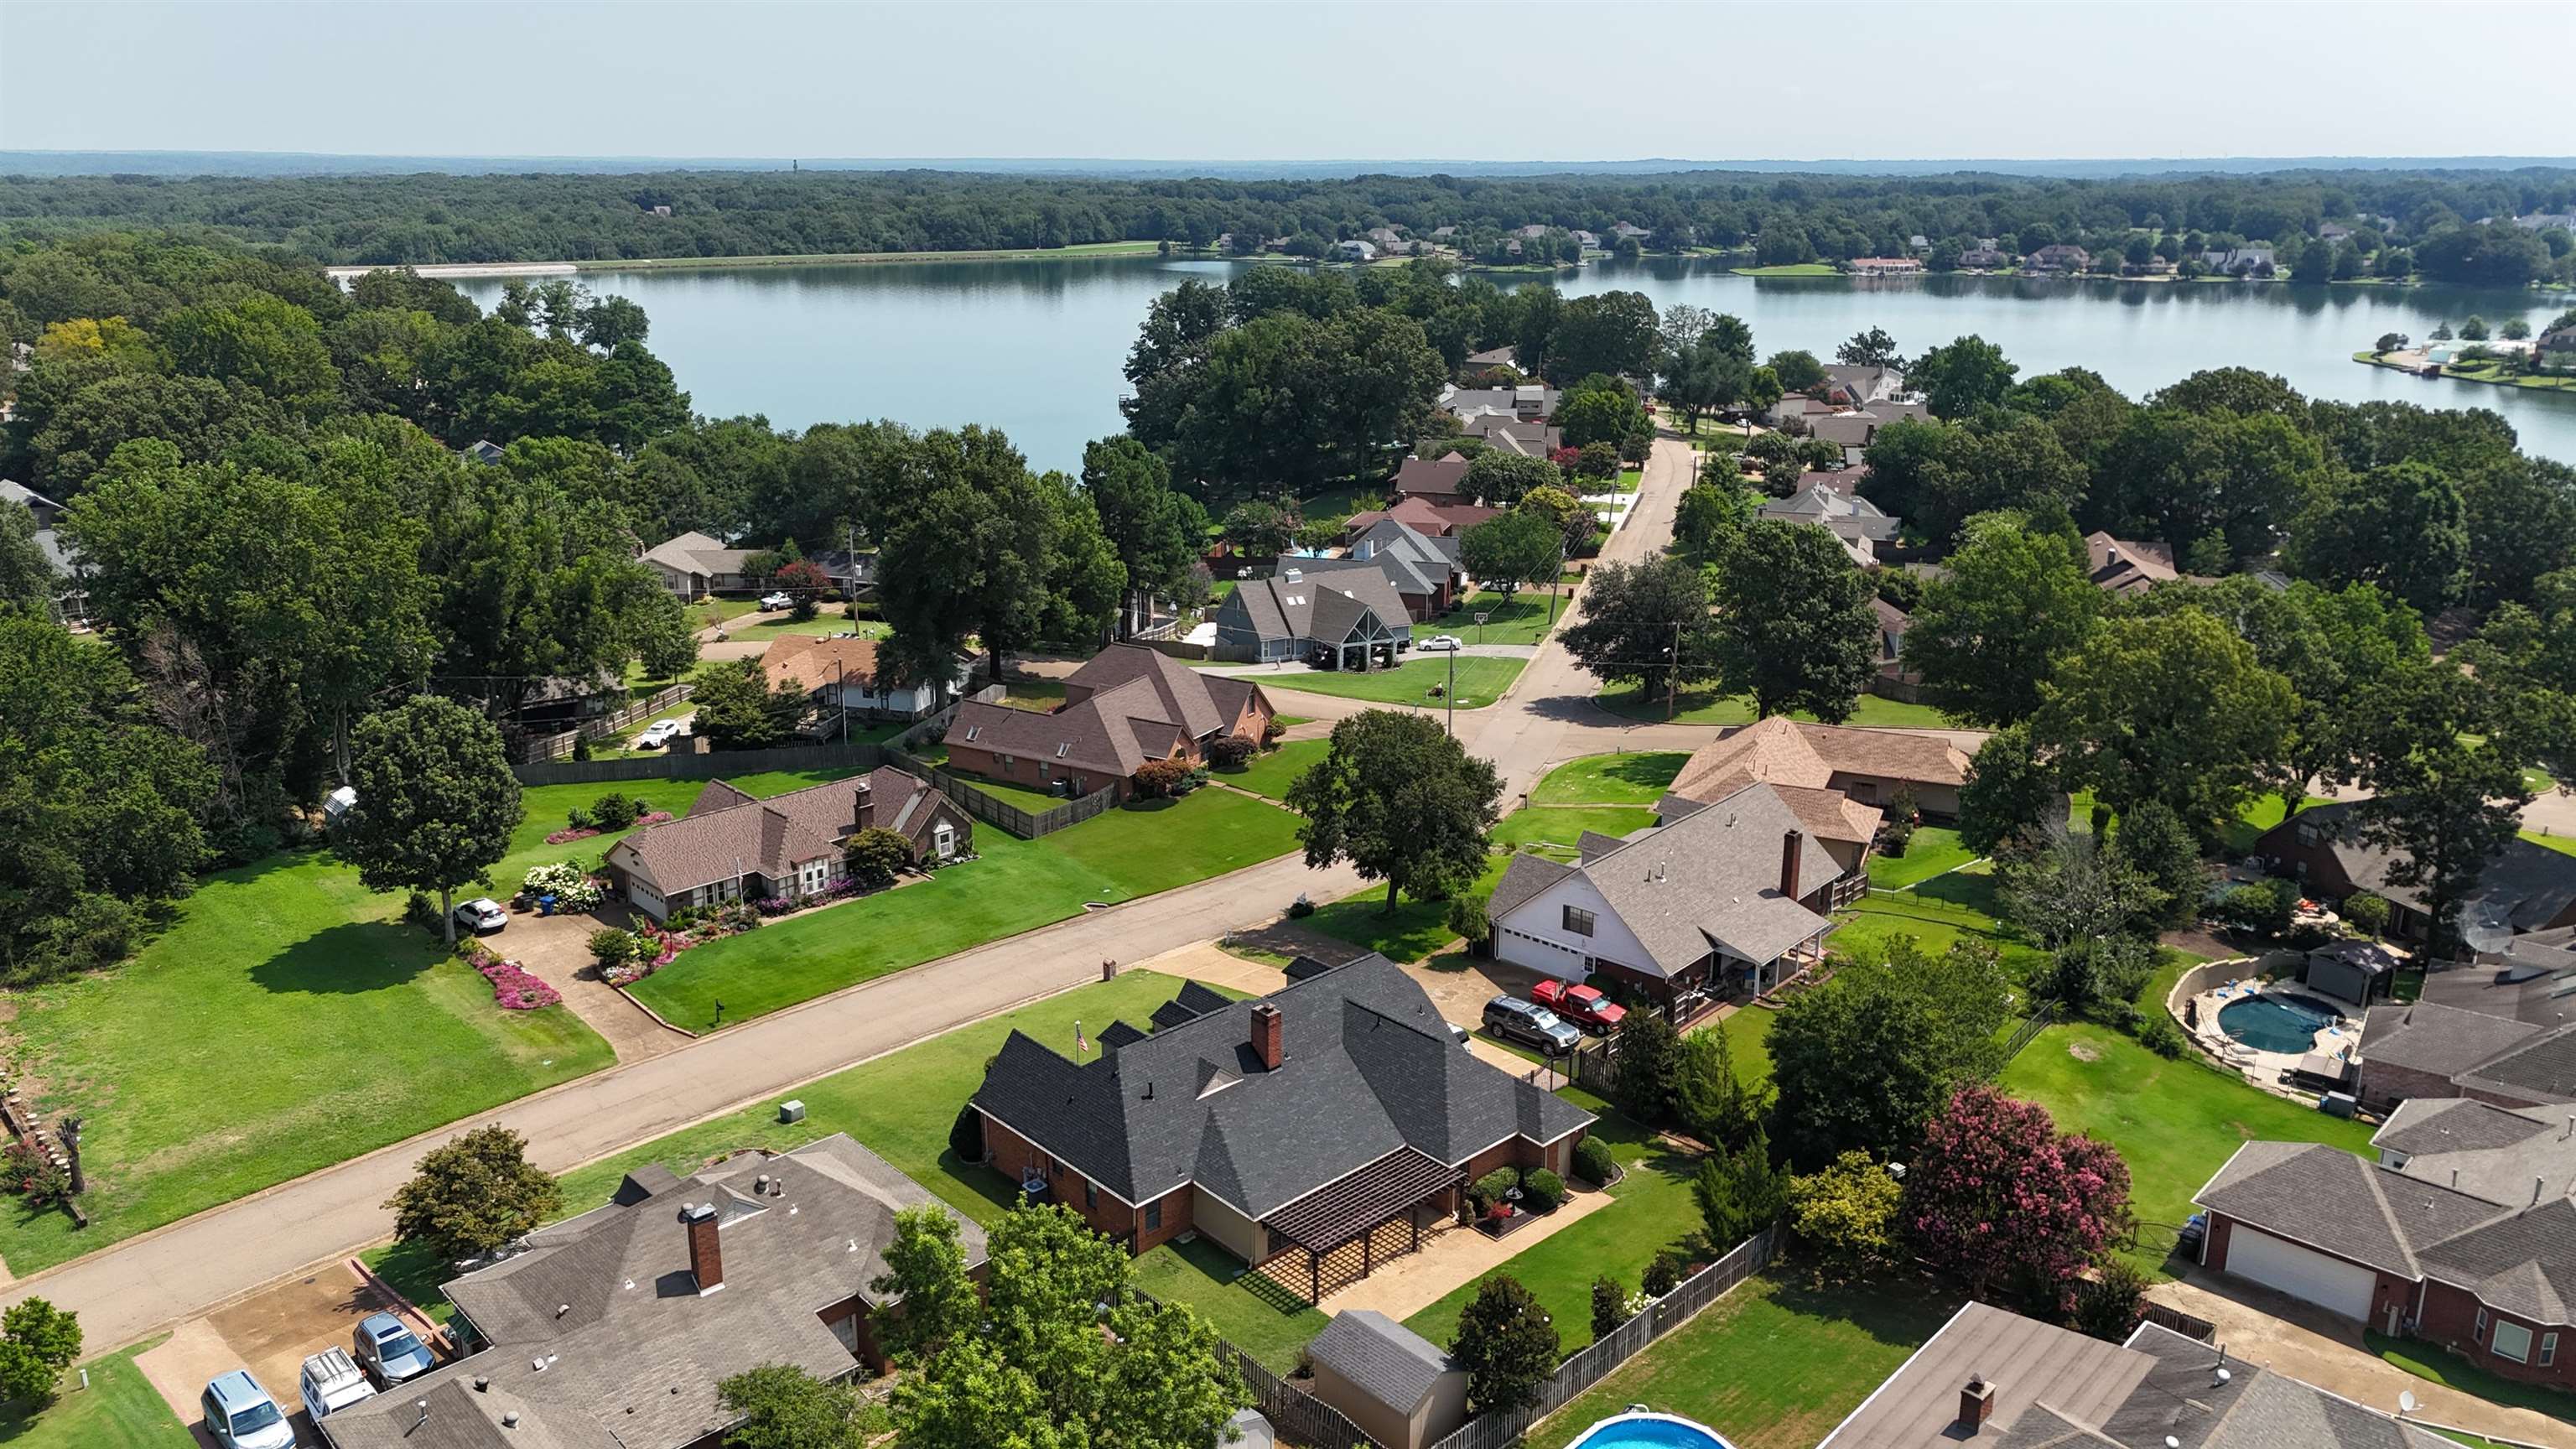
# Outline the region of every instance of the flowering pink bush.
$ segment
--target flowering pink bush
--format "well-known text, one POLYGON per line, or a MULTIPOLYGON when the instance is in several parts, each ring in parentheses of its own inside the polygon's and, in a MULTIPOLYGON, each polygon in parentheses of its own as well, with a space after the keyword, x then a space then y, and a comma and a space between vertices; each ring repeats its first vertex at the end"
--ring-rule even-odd
POLYGON ((560 1003, 562 999, 559 992, 512 961, 487 959, 477 962, 477 969, 493 986, 496 1001, 503 1010, 529 1010, 560 1003))
MULTIPOLYGON (((558 844, 591 837, 603 833, 595 828, 557 830, 544 838, 547 844, 558 844)), ((632 824, 638 828, 666 822, 676 818, 669 812, 655 811, 639 815, 632 824)))
POLYGON ((1902 1218, 1918 1255, 1958 1272, 1974 1297, 1996 1284, 2014 1283, 2034 1300, 2062 1310, 2079 1271, 2096 1261, 2129 1226, 2130 1178, 2123 1160, 2108 1145, 2083 1135, 2059 1136, 2045 1109, 1978 1084, 1961 1088, 1928 1128, 1906 1178, 1902 1218))

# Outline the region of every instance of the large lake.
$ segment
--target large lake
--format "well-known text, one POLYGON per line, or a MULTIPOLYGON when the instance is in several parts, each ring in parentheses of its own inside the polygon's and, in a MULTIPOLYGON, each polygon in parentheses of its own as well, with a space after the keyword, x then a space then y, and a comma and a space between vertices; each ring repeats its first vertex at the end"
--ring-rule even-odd
MULTIPOLYGON (((781 427, 884 417, 923 427, 981 422, 1003 428, 1037 467, 1076 468, 1084 442, 1120 430, 1121 365, 1152 297, 1191 276, 1222 281, 1246 264, 1145 259, 1065 260, 588 272, 588 287, 634 298, 651 316, 651 343, 706 415, 762 414, 781 427)), ((1590 266, 1556 279, 1568 296, 1623 288, 1738 315, 1751 325, 1760 352, 1803 347, 1829 360, 1835 343, 1871 325, 1886 328, 1908 354, 1975 332, 2000 345, 2027 376, 2071 365, 2089 366, 2134 398, 2202 368, 2239 364, 2282 375, 2307 395, 2347 400, 2402 399, 2439 407, 2487 406, 2506 415, 2530 452, 2576 463, 2576 396, 2424 380, 2348 360, 2386 331, 2422 338, 2439 322, 2524 316, 2538 329, 2568 304, 2530 291, 2095 282, 1946 277, 1896 281, 1740 277, 1715 264, 1664 260, 1590 266)), ((488 307, 502 283, 477 279, 459 285, 488 307)))

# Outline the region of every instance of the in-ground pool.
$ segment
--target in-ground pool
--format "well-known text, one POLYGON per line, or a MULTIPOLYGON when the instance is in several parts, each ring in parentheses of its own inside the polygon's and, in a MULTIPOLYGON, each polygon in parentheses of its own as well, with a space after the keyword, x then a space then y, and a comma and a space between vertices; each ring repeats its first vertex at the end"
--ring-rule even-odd
POLYGON ((2225 1004, 2218 1012, 2218 1027, 2231 1038, 2255 1050, 2302 1055, 2314 1051, 2316 1033, 2340 1019, 2340 1012, 2311 998, 2280 993, 2260 993, 2225 1004))
POLYGON ((1573 1445, 1571 1449, 1733 1449, 1720 1434, 1688 1420, 1666 1414, 1630 1412, 1596 1423, 1573 1445))

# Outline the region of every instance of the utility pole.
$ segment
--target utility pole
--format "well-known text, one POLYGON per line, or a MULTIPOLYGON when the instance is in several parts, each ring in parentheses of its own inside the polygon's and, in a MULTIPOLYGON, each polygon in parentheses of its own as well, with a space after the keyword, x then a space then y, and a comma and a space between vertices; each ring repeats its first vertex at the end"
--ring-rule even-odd
POLYGON ((1455 662, 1458 651, 1454 645, 1447 653, 1448 663, 1448 682, 1446 692, 1447 714, 1447 732, 1454 740, 1455 686, 1455 662))
POLYGON ((1674 643, 1668 651, 1668 687, 1667 724, 1673 720, 1677 701, 1677 685, 1679 657, 1678 653, 1681 636, 1681 622, 1677 620, 1673 623, 1674 643))
POLYGON ((1552 631, 1556 618, 1558 594, 1564 572, 1565 556, 1565 545, 1560 531, 1559 545, 1554 573, 1548 582, 1550 600, 1549 611, 1549 627, 1552 631))
POLYGON ((845 674, 845 664, 837 656, 834 660, 835 679, 834 684, 836 701, 839 708, 838 738, 841 743, 847 744, 847 714, 845 674))

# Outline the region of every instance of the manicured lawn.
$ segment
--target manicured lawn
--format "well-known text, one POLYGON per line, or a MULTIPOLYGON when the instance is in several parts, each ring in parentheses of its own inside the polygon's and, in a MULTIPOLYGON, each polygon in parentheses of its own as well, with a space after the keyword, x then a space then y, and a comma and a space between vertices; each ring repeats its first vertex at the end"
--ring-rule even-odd
POLYGON ((1597 1422, 1638 1403, 1716 1428, 1740 1449, 1808 1449, 1836 1426, 1946 1322, 1959 1306, 1958 1295, 1908 1277, 1837 1288, 1816 1288, 1794 1266, 1754 1276, 1635 1357, 1537 1427, 1525 1441, 1530 1449, 1560 1449, 1597 1422))
POLYGON ((1689 758, 1685 751, 1612 753, 1578 759, 1553 768, 1530 794, 1533 805, 1616 804, 1652 805, 1660 800, 1689 758))
MULTIPOLYGON (((1903 728, 1955 728, 1952 722, 1930 707, 1866 693, 1858 698, 1854 714, 1845 724, 1862 727, 1903 728)), ((1683 689, 1677 696, 1673 718, 1678 723, 1725 725, 1753 723, 1754 713, 1748 696, 1719 696, 1710 691, 1683 689)), ((1660 694, 1643 698, 1635 685, 1629 685, 1600 693, 1595 702, 1615 715, 1657 722, 1665 719, 1666 699, 1660 694)), ((1812 715, 1798 714, 1793 717, 1812 721, 1812 715)))
POLYGON ((1009 680, 1002 702, 1005 706, 1040 713, 1050 712, 1064 702, 1066 686, 1062 680, 1030 678, 1009 680))
POLYGON ((1125 806, 1035 841, 1021 841, 994 827, 979 825, 973 838, 979 858, 940 870, 928 879, 692 949, 634 988, 634 994, 667 1019, 696 1031, 713 1024, 718 999, 731 1023, 1078 914, 1086 901, 1122 902, 1268 860, 1295 847, 1296 816, 1229 790, 1200 790, 1182 799, 1125 806))
POLYGON ((2544 832, 2526 830, 2518 833, 2522 839, 2550 850, 2565 854, 2576 855, 2576 837, 2555 835, 2544 832))
MULTIPOLYGON (((1550 595, 1543 592, 1519 592, 1507 599, 1499 594, 1482 590, 1460 601, 1455 608, 1416 628, 1416 639, 1442 633, 1456 636, 1466 644, 1535 645, 1543 639, 1550 626, 1550 595), (1479 611, 1488 614, 1487 622, 1479 627, 1474 618, 1479 611)), ((1564 606, 1560 600, 1555 611, 1561 620, 1564 606)))
POLYGON ((1382 488, 1374 485, 1351 485, 1316 493, 1299 501, 1298 513, 1309 524, 1324 521, 1340 522, 1357 512, 1381 510, 1386 506, 1386 496, 1382 488))
POLYGON ((166 1449, 194 1444, 190 1430, 176 1418, 133 1361, 136 1356, 163 1341, 156 1339, 84 1365, 90 1385, 82 1389, 78 1373, 66 1373, 58 1399, 30 1417, 22 1405, 0 1406, 0 1442, 21 1449, 166 1449))
MULTIPOLYGON (((1381 883, 1319 908, 1303 922, 1305 926, 1367 950, 1378 951, 1399 962, 1418 962, 1447 947, 1459 938, 1446 924, 1450 902, 1402 897, 1393 913, 1385 912, 1386 887, 1381 883)), ((1470 889, 1474 893, 1488 896, 1510 862, 1510 854, 1498 852, 1490 857, 1484 871, 1470 889)))
POLYGON ((851 632, 863 638, 882 639, 891 634, 890 626, 873 619, 848 620, 837 607, 823 611, 811 620, 795 621, 783 615, 765 622, 742 623, 726 622, 727 639, 734 641, 757 641, 774 640, 787 635, 824 637, 851 632))
POLYGON ((1148 971, 1129 971, 1108 982, 1087 985, 943 1034, 784 1093, 806 1103, 807 1121, 793 1126, 777 1122, 775 1103, 761 1103, 577 1169, 562 1177, 564 1216, 607 1202, 625 1173, 652 1162, 685 1176, 718 1155, 751 1148, 784 1151, 836 1132, 846 1132, 974 1220, 993 1222, 1016 1195, 1000 1173, 956 1159, 947 1140, 957 1112, 982 1082, 985 1065, 1013 1029, 1070 1055, 1077 1024, 1094 1043, 1103 1027, 1121 1018, 1140 1025, 1183 984, 1177 978, 1148 971))
POLYGON ((1635 492, 1642 484, 1642 468, 1624 468, 1617 476, 1615 487, 1617 492, 1624 493, 1635 492))
MULTIPOLYGON (((1435 686, 1447 687, 1453 662, 1444 657, 1415 657, 1393 669, 1360 672, 1295 669, 1261 673, 1251 676, 1267 690, 1291 690, 1376 701, 1437 707, 1449 702, 1428 693, 1435 686)), ((1462 657, 1455 660, 1456 708, 1471 709, 1489 705, 1516 679, 1525 661, 1507 658, 1462 657)))
MULTIPOLYGON (((1697 1161, 1673 1150, 1581 1089, 1568 1088, 1558 1094, 1602 1115, 1592 1134, 1608 1143, 1627 1174, 1609 1190, 1613 1201, 1508 1259, 1498 1270, 1518 1280, 1540 1300, 1556 1322, 1562 1350, 1569 1353, 1589 1343, 1589 1298, 1593 1278, 1606 1274, 1633 1290, 1656 1254, 1702 1226, 1689 1183, 1697 1161)), ((1407 1319, 1407 1326, 1434 1342, 1447 1346, 1454 1336, 1458 1318, 1482 1281, 1481 1276, 1407 1319)))
MULTIPOLYGON (((2564 1421, 2576 1422, 2576 1398, 2561 1390, 2509 1380, 2461 1356, 2424 1341, 2392 1339, 2377 1331, 2365 1330, 2366 1346, 2383 1360, 2418 1377, 2459 1390, 2497 1404, 2528 1409, 2564 1421)), ((2464 1437, 2463 1443, 2484 1442, 2464 1437)))
POLYGON ((1133 1283, 1163 1302, 1185 1303, 1207 1318, 1218 1333, 1282 1376, 1292 1371, 1298 1352, 1330 1319, 1264 1275, 1250 1271, 1235 1257, 1202 1238, 1189 1244, 1167 1243, 1137 1258, 1133 1272, 1133 1283))
POLYGON ((1574 858, 1581 833, 1587 830, 1618 837, 1654 824, 1654 812, 1638 806, 1532 806, 1510 813, 1499 822, 1491 836, 1496 845, 1517 849, 1528 844, 1555 847, 1546 853, 1569 860, 1574 858))
POLYGON ((1994 878, 1982 871, 1963 870, 1932 878, 1903 893, 1875 893, 1839 915, 1843 923, 1829 939, 1829 945, 1853 953, 1872 948, 1882 949, 1897 936, 1913 936, 1927 953, 1940 954, 1962 938, 1985 939, 1997 945, 2006 969, 2021 978, 2043 963, 2043 954, 1994 918, 1994 878))
MULTIPOLYGON (((2256 1139, 2323 1142, 2364 1155, 2373 1128, 2265 1094, 2237 1077, 2190 1058, 2162 1059, 2126 1036, 2087 1022, 2048 1027, 2000 1074, 1999 1085, 2012 1094, 2044 1104, 2061 1130, 2086 1132, 2116 1149, 2130 1168, 2134 1211, 2142 1226, 2140 1249, 2129 1255, 2140 1268, 2160 1275, 2174 1232, 2193 1210, 2188 1201, 2243 1142, 2256 1139)), ((2160 1011, 2161 999, 2151 999, 2144 1008, 2160 1011)))
POLYGON ((1722 1020, 1718 1028, 1727 1038, 1738 1078, 1750 1086, 1768 1082, 1771 1074, 1771 1061, 1767 1046, 1767 1039, 1779 1013, 1757 1006, 1750 1006, 1734 1012, 1722 1020))
MULTIPOLYGON (((543 837, 566 828, 568 812, 577 807, 586 810, 602 797, 615 792, 642 804, 646 810, 684 815, 708 780, 650 779, 646 780, 522 787, 523 820, 512 836, 509 852, 493 870, 494 896, 505 900, 516 891, 528 868, 573 858, 595 865, 627 831, 613 832, 548 846, 543 837)), ((848 776, 848 769, 762 772, 720 778, 754 796, 765 798, 848 776)))
POLYGON ((957 769, 952 772, 978 789, 1005 803, 1032 814, 1041 813, 1067 803, 1067 797, 957 769))
MULTIPOLYGON (((2251 800, 2236 817, 2222 828, 2222 840, 2227 850, 2239 854, 2248 852, 2263 833, 2280 824, 2287 817, 2287 804, 2284 795, 2266 794, 2251 800)), ((2332 802, 2325 797, 2304 796, 2302 808, 2332 802)), ((2088 817, 2091 803, 2083 802, 2088 817)))
POLYGON ((1212 770, 1211 778, 1274 800, 1282 800, 1297 777, 1328 753, 1330 740, 1317 739, 1289 742, 1256 757, 1241 771, 1212 770))
POLYGON ((1891 857, 1882 852, 1873 854, 1867 866, 1872 888, 1885 891, 1907 887, 1964 866, 1974 859, 1974 852, 1964 845, 1954 829, 1926 826, 1917 828, 1903 857, 1891 857))

